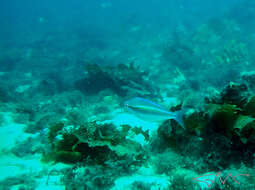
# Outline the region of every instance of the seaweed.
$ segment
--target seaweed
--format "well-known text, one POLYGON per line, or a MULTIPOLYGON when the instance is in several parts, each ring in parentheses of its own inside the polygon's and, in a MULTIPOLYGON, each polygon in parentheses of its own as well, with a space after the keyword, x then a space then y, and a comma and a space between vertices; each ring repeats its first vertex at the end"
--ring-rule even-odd
POLYGON ((86 67, 87 72, 88 72, 87 76, 83 79, 76 81, 75 84, 76 88, 80 90, 84 93, 87 94, 95 94, 103 90, 108 88, 110 89, 119 95, 123 95, 126 93, 125 92, 122 88, 121 90, 121 85, 118 80, 114 80, 114 79, 109 73, 104 71, 102 68, 95 64, 88 64, 86 67))
POLYGON ((236 41, 237 40, 231 40, 224 45, 223 49, 216 53, 216 61, 220 64, 233 64, 235 65, 244 63, 248 63, 249 61, 250 60, 248 55, 249 55, 248 51, 247 46, 245 43, 236 41))
POLYGON ((152 139, 151 150, 161 154, 169 148, 177 153, 187 156, 192 160, 200 159, 200 163, 192 170, 200 172, 203 170, 221 170, 231 165, 231 163, 240 163, 244 160, 246 164, 252 164, 253 160, 252 152, 254 152, 255 138, 255 99, 252 93, 245 84, 231 83, 226 85, 218 95, 212 99, 209 98, 201 110, 194 109, 186 112, 184 120, 186 131, 180 130, 173 125, 169 125, 168 120, 158 128, 158 136, 154 139, 152 139))
POLYGON ((220 95, 220 103, 224 103, 233 105, 237 105, 238 107, 243 108, 246 103, 247 103, 250 93, 249 93, 247 85, 243 84, 241 84, 230 82, 229 84, 225 86, 220 95))
POLYGON ((117 127, 112 124, 99 124, 96 122, 86 122, 81 125, 76 127, 68 125, 62 122, 58 122, 51 125, 49 132, 48 137, 51 147, 49 151, 44 156, 42 160, 47 161, 51 161, 69 163, 76 163, 86 159, 93 159, 95 163, 102 164, 108 160, 115 158, 119 158, 123 157, 130 156, 137 160, 143 160, 143 157, 139 156, 143 154, 142 146, 136 142, 126 138, 131 130, 136 134, 142 134, 148 141, 148 132, 144 131, 140 128, 132 128, 128 126, 122 126, 120 130, 117 130, 117 127))
POLYGON ((251 90, 254 90, 255 88, 255 72, 253 71, 249 71, 251 72, 243 72, 241 75, 243 81, 244 79, 244 81, 251 90))
POLYGON ((49 129, 48 137, 50 142, 52 143, 57 135, 58 135, 58 132, 62 130, 64 126, 64 123, 62 122, 58 122, 53 124, 52 124, 49 129))
POLYGON ((222 104, 224 105, 220 105, 214 112, 210 120, 210 125, 214 130, 214 132, 226 135, 226 136, 231 138, 232 134, 233 127, 235 122, 238 117, 238 112, 242 111, 234 105, 228 104, 222 104))
POLYGON ((120 96, 124 96, 131 95, 136 96, 141 95, 139 96, 148 95, 156 95, 157 88, 153 87, 146 78, 148 74, 142 71, 137 67, 132 64, 127 65, 121 64, 114 66, 103 67, 96 64, 90 64, 86 63, 86 69, 87 73, 85 77, 76 81, 75 84, 75 88, 87 95, 91 95, 96 94, 103 90, 110 89, 114 93, 120 96))
POLYGON ((85 158, 83 158, 81 153, 79 152, 62 151, 61 151, 56 151, 58 152, 55 152, 53 156, 55 157, 53 159, 57 162, 61 162, 69 164, 72 163, 73 163, 73 164, 81 161, 85 158))
POLYGON ((251 96, 253 97, 250 97, 248 103, 246 105, 244 110, 245 114, 250 115, 254 117, 255 117, 255 96, 251 96))
POLYGON ((184 121, 186 127, 190 132, 195 134, 199 136, 202 134, 205 129, 205 128, 208 123, 208 115, 204 113, 201 111, 196 111, 198 112, 194 112, 187 117, 187 115, 184 121))
POLYGON ((254 124, 255 118, 253 118, 250 116, 246 116, 240 115, 237 119, 233 127, 234 132, 239 138, 242 143, 245 144, 249 141, 253 140, 253 144, 255 139, 253 136, 255 133, 255 128, 254 130, 255 125, 254 124))

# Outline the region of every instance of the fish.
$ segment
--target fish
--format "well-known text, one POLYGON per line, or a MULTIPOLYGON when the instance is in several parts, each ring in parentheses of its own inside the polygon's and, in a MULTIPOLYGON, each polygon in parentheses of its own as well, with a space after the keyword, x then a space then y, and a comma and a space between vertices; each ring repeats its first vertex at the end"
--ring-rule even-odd
POLYGON ((183 110, 177 111, 175 112, 167 111, 167 109, 162 106, 157 104, 157 103, 151 101, 140 97, 137 97, 133 98, 124 102, 124 106, 127 110, 140 118, 144 120, 147 120, 155 122, 162 122, 165 120, 172 119, 176 121, 181 127, 185 129, 184 125, 183 118, 184 113, 183 110))

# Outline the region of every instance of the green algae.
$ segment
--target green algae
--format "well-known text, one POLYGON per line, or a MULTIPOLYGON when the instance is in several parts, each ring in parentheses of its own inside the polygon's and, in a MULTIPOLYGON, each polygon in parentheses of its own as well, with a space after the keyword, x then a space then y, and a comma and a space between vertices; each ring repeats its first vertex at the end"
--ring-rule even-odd
POLYGON ((245 113, 250 115, 254 117, 255 117, 255 96, 252 96, 245 107, 245 113))
POLYGON ((232 130, 235 122, 238 117, 238 112, 240 112, 240 109, 236 107, 238 106, 228 104, 225 104, 221 105, 216 109, 212 115, 210 122, 212 123, 212 126, 216 132, 227 135, 227 136, 231 137, 232 135, 232 130))
POLYGON ((244 144, 246 144, 250 139, 251 141, 250 137, 255 134, 255 126, 254 124, 255 118, 249 117, 251 116, 246 116, 240 115, 236 121, 233 127, 234 132, 240 139, 240 141, 244 144))
POLYGON ((58 134, 58 132, 62 130, 64 126, 64 123, 60 122, 58 122, 53 124, 52 124, 49 129, 48 137, 50 142, 54 142, 53 141, 58 134))
POLYGON ((57 162, 61 162, 69 164, 71 163, 75 163, 79 162, 83 160, 83 157, 81 153, 79 152, 62 151, 61 151, 57 151, 54 155, 54 158, 53 159, 57 162))
POLYGON ((184 119, 185 126, 189 131, 193 132, 199 136, 200 136, 200 135, 203 131, 208 123, 208 115, 204 114, 206 113, 200 112, 193 112, 193 113, 184 119))
POLYGON ((143 154, 143 149, 140 144, 130 139, 125 138, 131 133, 143 135, 145 139, 149 139, 148 131, 144 131, 140 128, 136 127, 133 128, 127 125, 122 125, 118 131, 117 127, 110 123, 108 124, 100 124, 96 122, 86 122, 79 126, 75 127, 68 126, 62 122, 58 122, 51 125, 48 136, 49 142, 51 146, 51 150, 44 155, 43 161, 51 161, 69 163, 74 163, 79 162, 87 158, 93 158, 97 162, 102 163, 108 159, 115 157, 130 156, 135 158, 139 160, 140 158, 143 159, 142 152, 143 154))

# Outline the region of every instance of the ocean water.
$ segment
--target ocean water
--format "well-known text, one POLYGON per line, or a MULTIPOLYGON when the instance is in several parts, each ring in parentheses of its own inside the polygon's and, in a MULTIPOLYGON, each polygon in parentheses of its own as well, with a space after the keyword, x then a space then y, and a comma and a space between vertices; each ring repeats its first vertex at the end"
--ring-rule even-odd
POLYGON ((25 1, 12 0, 0 2, 0 168, 0 190, 160 190, 232 189, 255 190, 255 21, 255 2, 248 0, 203 1, 199 0, 139 0, 85 0, 25 1), (184 127, 180 126, 183 121, 184 127))

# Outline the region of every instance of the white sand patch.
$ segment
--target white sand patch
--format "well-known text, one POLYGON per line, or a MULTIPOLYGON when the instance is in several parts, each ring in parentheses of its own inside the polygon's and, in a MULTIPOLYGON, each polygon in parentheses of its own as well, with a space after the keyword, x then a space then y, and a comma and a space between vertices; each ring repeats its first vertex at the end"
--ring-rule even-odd
POLYGON ((15 156, 12 154, 8 154, 4 155, 1 155, 0 158, 0 172, 1 170, 0 180, 2 180, 6 178, 7 177, 13 177, 18 176, 24 174, 28 174, 38 173, 45 169, 46 166, 41 163, 40 160, 40 155, 35 155, 31 158, 27 159, 23 158, 19 158, 15 156))
POLYGON ((113 124, 115 124, 117 126, 124 125, 128 125, 132 127, 142 127, 143 130, 149 130, 150 133, 155 131, 157 130, 159 126, 158 123, 150 122, 149 122, 142 120, 134 115, 127 113, 118 113, 112 120, 113 124))
POLYGON ((38 154, 27 158, 19 158, 15 156, 12 154, 7 154, 5 155, 1 155, 0 158, 0 170, 1 174, 0 177, 0 181, 1 181, 9 177, 18 177, 24 175, 31 175, 31 177, 41 175, 41 177, 38 177, 36 181, 38 185, 36 189, 45 190, 49 189, 58 190, 64 190, 65 188, 63 185, 61 180, 63 176, 60 171, 67 168, 72 166, 63 164, 59 164, 53 165, 49 164, 45 164, 40 161, 42 155, 38 154))
POLYGON ((37 185, 36 190, 64 190, 66 189, 64 185, 62 184, 62 180, 64 173, 62 172, 57 172, 57 176, 56 173, 54 176, 54 171, 61 171, 61 170, 71 166, 63 164, 59 164, 52 166, 48 166, 49 170, 48 168, 49 172, 48 175, 45 176, 37 180, 38 187, 37 185))
POLYGON ((14 147, 17 142, 21 142, 27 139, 30 135, 23 132, 25 125, 23 124, 18 124, 13 122, 12 119, 12 114, 10 113, 3 113, 5 122, 4 120, 2 127, 1 125, 0 128, 0 152, 4 152, 8 151, 14 147))
POLYGON ((35 188, 37 189, 35 190, 66 190, 65 186, 61 185, 47 185, 41 184, 35 188))
POLYGON ((114 190, 130 190, 134 189, 133 183, 141 183, 149 186, 151 190, 157 190, 159 189, 164 190, 169 189, 170 185, 171 185, 169 176, 163 175, 157 175, 152 168, 146 168, 142 167, 137 173, 131 176, 121 177, 116 180, 115 181, 115 186, 111 189, 114 190))
MULTIPOLYGON (((157 130, 159 126, 158 123, 149 122, 142 120, 134 115, 126 113, 119 113, 115 115, 115 116, 111 121, 114 125, 119 126, 124 125, 128 125, 132 127, 141 127, 143 131, 149 131, 149 136, 150 136, 157 130)), ((138 135, 134 133, 133 134, 129 134, 129 136, 127 136, 127 139, 130 139, 137 142, 142 145, 145 145, 149 143, 147 142, 142 134, 138 134, 138 135)))
MULTIPOLYGON (((0 177, 0 181, 1 181, 9 177, 17 177, 24 175, 28 176, 31 175, 31 177, 38 176, 36 180, 38 187, 35 189, 44 190, 49 190, 47 189, 56 190, 64 190, 65 188, 62 183, 61 178, 62 180, 63 175, 61 171, 66 168, 71 167, 71 166, 63 164, 58 164, 54 165, 42 163, 41 161, 41 154, 36 154, 24 157, 17 157, 11 153, 11 149, 15 147, 16 143, 24 141, 29 137, 34 137, 34 135, 25 133, 23 129, 24 129, 25 125, 21 124, 14 123, 12 119, 12 113, 3 113, 4 119, 2 126, 0 126, 0 173, 1 173, 0 177)), ((12 189, 19 189, 19 186, 13 186, 12 189)))

